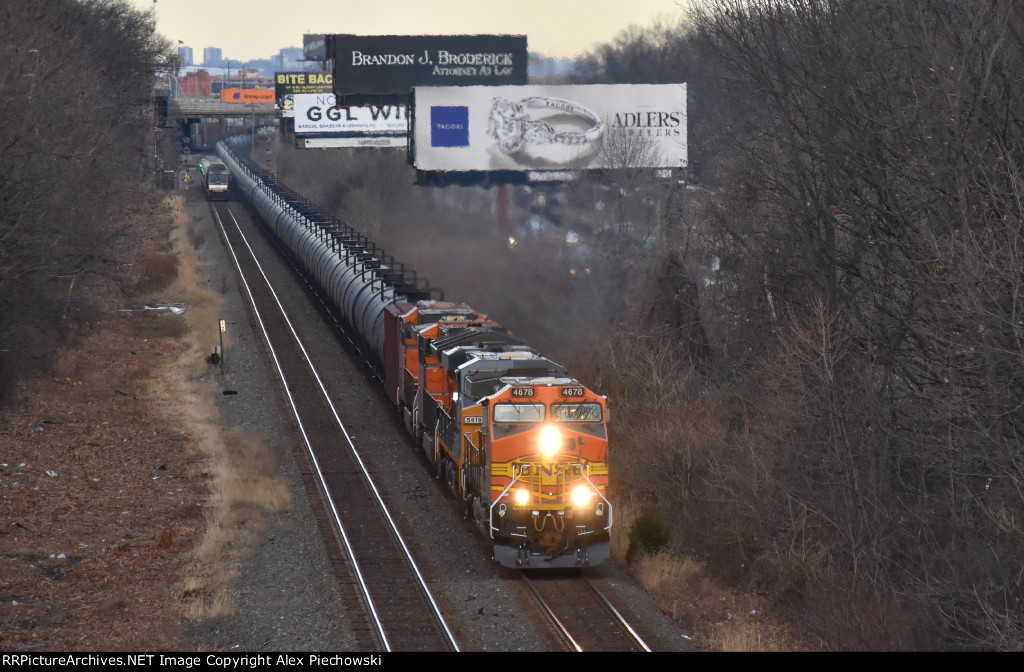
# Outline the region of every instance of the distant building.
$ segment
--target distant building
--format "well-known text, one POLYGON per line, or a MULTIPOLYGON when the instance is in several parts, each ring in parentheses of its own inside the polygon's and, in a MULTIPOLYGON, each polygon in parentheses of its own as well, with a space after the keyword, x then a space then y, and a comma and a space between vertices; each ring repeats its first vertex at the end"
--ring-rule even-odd
POLYGON ((191 70, 178 78, 178 84, 180 95, 187 97, 196 97, 209 96, 213 95, 214 83, 221 84, 221 78, 216 75, 210 73, 204 69, 191 70))
POLYGON ((185 66, 189 66, 193 65, 193 48, 186 46, 178 46, 178 55, 182 60, 182 64, 185 66))
POLYGON ((296 47, 289 47, 280 50, 275 64, 280 71, 291 71, 308 69, 307 64, 303 59, 303 49, 296 47))
POLYGON ((230 69, 222 68, 206 68, 193 66, 185 67, 177 79, 176 95, 186 97, 206 97, 219 95, 222 89, 252 89, 256 88, 273 89, 274 85, 273 79, 263 75, 255 68, 230 69))
POLYGON ((223 60, 222 49, 217 47, 206 47, 203 51, 203 65, 210 67, 223 67, 223 60))

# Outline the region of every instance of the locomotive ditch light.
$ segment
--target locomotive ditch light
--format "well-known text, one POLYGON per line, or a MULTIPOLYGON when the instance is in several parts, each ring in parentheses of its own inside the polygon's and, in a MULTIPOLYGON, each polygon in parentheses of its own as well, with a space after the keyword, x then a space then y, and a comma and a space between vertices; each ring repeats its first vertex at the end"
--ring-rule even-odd
POLYGON ((582 484, 576 486, 571 493, 571 500, 575 508, 582 509, 586 507, 591 503, 593 495, 592 490, 587 486, 582 484))
POLYGON ((515 491, 514 498, 515 503, 520 506, 525 506, 530 503, 530 495, 528 491, 524 489, 520 489, 515 491))
POLYGON ((541 431, 538 439, 541 452, 544 457, 549 460, 553 459, 559 453, 563 443, 563 439, 560 430, 552 425, 546 425, 541 431))

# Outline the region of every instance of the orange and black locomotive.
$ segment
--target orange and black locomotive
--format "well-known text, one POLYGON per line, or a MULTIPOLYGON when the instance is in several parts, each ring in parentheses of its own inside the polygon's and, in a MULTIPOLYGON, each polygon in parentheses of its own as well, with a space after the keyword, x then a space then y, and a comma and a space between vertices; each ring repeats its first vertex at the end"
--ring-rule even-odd
POLYGON ((493 542, 493 558, 505 566, 524 568, 576 567, 600 564, 609 557, 612 507, 608 497, 608 401, 569 375, 562 366, 546 358, 493 321, 466 305, 434 300, 413 274, 356 231, 332 218, 269 178, 254 162, 243 158, 248 141, 247 135, 236 146, 225 140, 217 146, 239 195, 250 201, 270 232, 287 249, 375 367, 387 395, 402 416, 414 442, 461 501, 465 512, 493 542))

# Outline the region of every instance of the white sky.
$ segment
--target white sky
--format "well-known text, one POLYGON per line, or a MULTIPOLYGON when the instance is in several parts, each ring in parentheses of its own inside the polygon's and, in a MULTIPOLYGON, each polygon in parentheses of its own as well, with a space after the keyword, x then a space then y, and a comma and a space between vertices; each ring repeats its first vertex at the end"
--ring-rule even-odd
POLYGON ((129 0, 143 11, 156 7, 158 32, 170 39, 176 47, 178 39, 192 48, 195 62, 201 62, 204 47, 220 47, 225 59, 248 60, 274 57, 282 47, 301 47, 303 35, 309 33, 346 33, 366 35, 459 34, 526 34, 529 50, 556 57, 573 57, 611 39, 630 25, 645 27, 660 19, 675 23, 689 0, 154 0, 129 0))

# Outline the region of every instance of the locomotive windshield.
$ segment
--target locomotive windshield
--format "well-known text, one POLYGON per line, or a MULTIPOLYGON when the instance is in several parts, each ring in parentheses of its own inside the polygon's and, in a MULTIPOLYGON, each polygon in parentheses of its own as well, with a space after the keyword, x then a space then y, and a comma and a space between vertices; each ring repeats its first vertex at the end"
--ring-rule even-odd
POLYGON ((599 403, 589 403, 552 404, 551 409, 552 419, 556 421, 565 422, 602 422, 602 411, 599 403))
POLYGON ((501 403, 495 405, 493 415, 495 423, 538 423, 543 421, 545 417, 545 408, 544 404, 529 404, 501 403))

